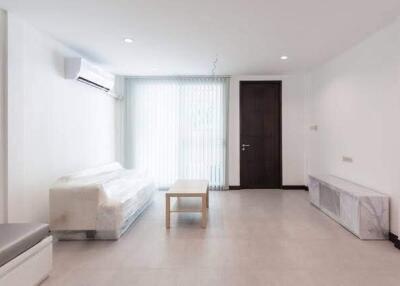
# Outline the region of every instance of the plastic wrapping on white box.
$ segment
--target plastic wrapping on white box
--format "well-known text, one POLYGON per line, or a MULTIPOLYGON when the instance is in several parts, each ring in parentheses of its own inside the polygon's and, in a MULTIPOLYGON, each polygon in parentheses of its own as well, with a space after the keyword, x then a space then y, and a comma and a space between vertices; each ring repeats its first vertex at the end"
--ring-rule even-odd
POLYGON ((97 168, 91 169, 76 173, 60 178, 53 186, 50 190, 50 228, 57 238, 62 239, 118 239, 129 226, 150 203, 155 190, 155 186, 152 181, 147 177, 145 172, 138 170, 128 170, 124 169, 117 163, 113 163, 97 168))
POLYGON ((361 239, 387 239, 389 232, 389 196, 368 188, 331 175, 310 175, 309 191, 311 203, 335 220, 361 239))

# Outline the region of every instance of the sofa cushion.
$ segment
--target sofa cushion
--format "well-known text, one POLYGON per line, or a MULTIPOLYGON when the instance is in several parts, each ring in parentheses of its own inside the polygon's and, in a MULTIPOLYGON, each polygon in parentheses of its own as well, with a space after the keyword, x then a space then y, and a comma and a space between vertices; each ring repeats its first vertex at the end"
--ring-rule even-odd
POLYGON ((0 224, 0 266, 4 265, 11 260, 27 250, 32 247, 46 237, 49 236, 49 229, 47 224, 33 223, 14 223, 10 224, 0 224))

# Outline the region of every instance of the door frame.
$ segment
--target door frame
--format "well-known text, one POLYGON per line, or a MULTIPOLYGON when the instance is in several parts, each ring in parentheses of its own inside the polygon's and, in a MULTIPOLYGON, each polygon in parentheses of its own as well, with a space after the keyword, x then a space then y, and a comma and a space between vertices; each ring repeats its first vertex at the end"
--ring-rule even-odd
POLYGON ((239 151, 239 161, 240 177, 239 175, 240 183, 240 187, 243 188, 253 189, 262 188, 271 188, 268 186, 258 186, 256 187, 246 186, 242 184, 242 180, 241 173, 242 175, 241 153, 241 148, 240 144, 242 144, 242 119, 241 121, 242 113, 241 105, 242 99, 242 90, 243 84, 270 83, 279 84, 279 129, 278 127, 279 133, 279 143, 280 141, 279 148, 279 173, 280 189, 282 189, 283 184, 283 180, 282 145, 282 80, 244 80, 239 82, 239 147, 238 145, 239 151))

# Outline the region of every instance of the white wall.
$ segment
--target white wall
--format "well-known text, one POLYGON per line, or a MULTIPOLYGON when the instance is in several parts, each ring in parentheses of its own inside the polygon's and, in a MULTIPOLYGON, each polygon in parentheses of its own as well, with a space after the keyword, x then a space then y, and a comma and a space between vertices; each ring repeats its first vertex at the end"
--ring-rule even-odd
POLYGON ((312 72, 310 76, 311 93, 308 99, 308 125, 318 124, 318 131, 307 131, 308 137, 308 172, 313 173, 330 173, 373 188, 391 196, 391 231, 399 235, 400 179, 400 49, 400 21, 383 29, 353 48, 312 72), (353 157, 353 163, 346 163, 341 160, 343 155, 353 157))
POLYGON ((115 160, 115 100, 102 92, 78 82, 64 79, 63 69, 64 57, 77 55, 66 47, 30 26, 9 13, 8 30, 8 146, 8 216, 9 222, 37 221, 48 221, 48 188, 61 175, 115 160))
POLYGON ((240 185, 240 120, 239 116, 240 112, 239 95, 240 81, 263 80, 282 80, 282 143, 283 185, 305 185, 304 174, 304 143, 305 139, 304 126, 304 114, 305 102, 306 84, 305 77, 301 75, 288 75, 286 76, 235 76, 231 78, 229 105, 229 162, 228 166, 229 178, 229 185, 234 186, 240 185))
POLYGON ((7 56, 7 37, 6 33, 7 29, 7 17, 6 12, 0 9, 0 223, 5 222, 6 216, 6 185, 5 181, 6 163, 6 141, 5 136, 6 116, 5 112, 6 110, 5 106, 6 78, 6 70, 7 66, 6 62, 7 56))

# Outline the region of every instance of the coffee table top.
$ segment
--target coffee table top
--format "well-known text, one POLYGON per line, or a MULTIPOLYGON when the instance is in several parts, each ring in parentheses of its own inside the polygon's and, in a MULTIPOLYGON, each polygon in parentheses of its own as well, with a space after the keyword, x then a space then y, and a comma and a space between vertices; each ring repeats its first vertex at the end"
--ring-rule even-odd
POLYGON ((206 194, 208 189, 208 181, 206 180, 177 180, 166 193, 171 195, 188 195, 192 194, 195 195, 206 194))

